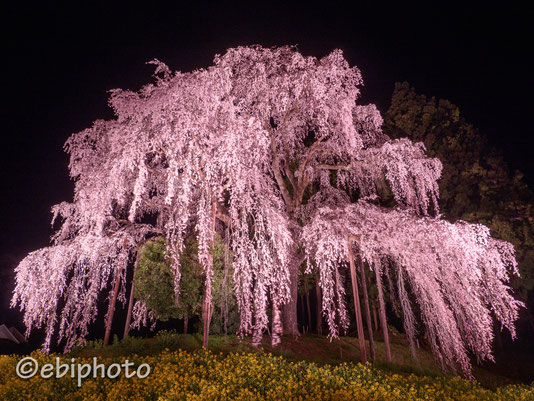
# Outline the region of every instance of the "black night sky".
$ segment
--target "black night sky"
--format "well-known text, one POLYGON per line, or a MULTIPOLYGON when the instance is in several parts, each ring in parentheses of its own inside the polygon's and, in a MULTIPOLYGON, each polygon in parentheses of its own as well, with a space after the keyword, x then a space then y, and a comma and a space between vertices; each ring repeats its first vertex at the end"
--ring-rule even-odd
MULTIPOLYGON (((532 140, 532 31, 531 14, 508 1, 495 6, 476 7, 443 2, 443 6, 407 6, 405 2, 370 7, 353 1, 350 6, 325 2, 317 6, 308 1, 298 6, 250 3, 247 8, 202 3, 194 9, 181 5, 170 8, 160 2, 146 3, 145 8, 98 6, 64 8, 47 5, 36 8, 28 3, 19 2, 3 11, 3 105, 1 169, 2 197, 0 241, 0 272, 10 270, 28 252, 47 245, 52 232, 49 223, 51 205, 72 199, 72 186, 67 169, 68 158, 61 148, 69 135, 90 126, 94 119, 114 117, 107 105, 108 91, 114 88, 138 89, 150 81, 153 68, 144 63, 157 57, 174 69, 186 71, 210 65, 215 54, 233 46, 255 44, 266 46, 294 44, 306 55, 322 56, 340 47, 351 65, 358 65, 364 76, 363 101, 376 103, 383 113, 388 108, 395 81, 408 81, 422 94, 452 100, 468 120, 490 138, 490 142, 502 151, 509 165, 524 172, 529 183, 534 186, 534 163, 530 156, 532 140)), ((6 286, 2 285, 0 315, 14 316, 6 310, 6 286)))

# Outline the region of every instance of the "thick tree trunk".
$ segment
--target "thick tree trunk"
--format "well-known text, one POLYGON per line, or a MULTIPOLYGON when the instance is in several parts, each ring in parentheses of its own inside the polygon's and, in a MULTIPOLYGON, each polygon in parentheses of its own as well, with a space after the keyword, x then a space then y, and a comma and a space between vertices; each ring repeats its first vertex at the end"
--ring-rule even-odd
POLYGON ((290 283, 291 301, 286 304, 282 306, 283 326, 283 330, 285 334, 297 337, 301 335, 298 329, 297 314, 298 281, 299 267, 295 262, 291 267, 290 274, 290 283))
POLYGON ((134 298, 135 280, 136 271, 139 263, 139 255, 140 251, 138 247, 137 251, 132 280, 128 307, 127 316, 124 330, 124 334, 123 336, 124 338, 128 337, 131 322, 131 318, 133 307, 134 298))
MULTIPOLYGON (((121 275, 124 261, 124 259, 120 262, 119 266, 114 285, 113 295, 111 303, 109 307, 108 316, 106 323, 106 327, 104 339, 104 344, 105 346, 109 345, 109 340, 111 332, 112 323, 114 315, 117 297, 118 295, 120 280, 121 275)), ((124 240, 124 245, 123 247, 125 251, 126 245, 126 240, 124 240)), ((127 256, 122 256, 125 257, 127 256)))
POLYGON ((316 330, 318 334, 322 334, 322 294, 320 285, 319 280, 319 275, 317 272, 316 279, 315 287, 316 299, 316 330))
POLYGON ((382 327, 383 334, 385 347, 386 356, 386 360, 389 364, 391 361, 391 354, 387 324, 385 305, 384 297, 383 292, 381 281, 380 273, 375 266, 375 272, 377 284, 380 310, 380 323, 382 327))
POLYGON ((352 245, 351 241, 347 238, 347 244, 349 257, 350 269, 352 285, 357 328, 359 343, 362 364, 367 362, 365 342, 363 326, 359 296, 356 272, 354 261, 354 257, 352 249, 352 245))
POLYGON ((366 321, 370 346, 370 354, 371 360, 375 361, 375 352, 373 334, 371 318, 369 303, 367 287, 365 270, 363 262, 359 258, 358 262, 360 267, 361 280, 362 284, 364 304, 366 317, 366 321))
POLYGON ((184 325, 183 334, 187 334, 188 332, 188 323, 189 319, 187 316, 183 319, 184 321, 184 325))

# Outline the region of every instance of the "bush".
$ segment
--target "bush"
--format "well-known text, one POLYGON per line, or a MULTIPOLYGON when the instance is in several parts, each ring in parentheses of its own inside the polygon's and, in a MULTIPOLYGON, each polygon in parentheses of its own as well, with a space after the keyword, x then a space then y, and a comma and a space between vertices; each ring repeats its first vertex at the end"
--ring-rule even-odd
MULTIPOLYGON (((169 259, 165 257, 166 249, 165 239, 160 237, 149 241, 140 249, 139 264, 136 271, 134 297, 145 302, 147 306, 158 320, 166 321, 170 318, 183 319, 201 315, 201 308, 203 297, 205 279, 202 266, 198 259, 198 241, 192 237, 185 239, 185 246, 180 258, 180 297, 176 300, 174 290, 174 276, 169 259)), ((211 252, 213 257, 213 272, 212 287, 213 313, 210 328, 210 334, 234 334, 238 329, 240 319, 233 291, 233 270, 231 264, 232 257, 230 251, 226 249, 222 238, 216 233, 215 240, 215 245, 211 252)), ((196 328, 201 331, 202 322, 196 328)))

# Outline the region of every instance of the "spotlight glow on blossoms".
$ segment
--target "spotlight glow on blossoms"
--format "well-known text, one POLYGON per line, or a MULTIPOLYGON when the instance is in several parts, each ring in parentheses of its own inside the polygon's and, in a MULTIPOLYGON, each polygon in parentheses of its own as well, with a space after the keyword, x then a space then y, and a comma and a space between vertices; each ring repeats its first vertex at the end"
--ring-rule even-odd
MULTIPOLYGON (((426 157, 424 146, 406 139, 391 140, 381 132, 382 119, 375 106, 357 104, 362 77, 357 67, 350 67, 339 49, 323 58, 305 57, 292 47, 266 48, 255 46, 230 49, 224 55, 215 57, 214 66, 189 73, 174 72, 156 59, 156 81, 137 92, 113 90, 110 102, 117 117, 110 121, 96 120, 92 127, 71 136, 64 145, 70 156, 70 173, 75 182, 74 202, 54 206, 54 216, 63 219, 51 246, 29 254, 17 268, 17 283, 12 303, 24 309, 27 328, 46 327, 45 350, 49 348, 54 331, 70 350, 78 336, 84 337, 97 314, 97 297, 121 274, 119 301, 126 302, 125 280, 129 257, 151 236, 164 235, 175 274, 175 293, 180 294, 180 256, 187 232, 198 233, 199 259, 205 272, 205 304, 211 305, 212 258, 209 251, 216 231, 230 230, 226 240, 233 256, 235 291, 241 318, 239 335, 251 335, 257 344, 271 323, 273 344, 280 342, 280 333, 297 334, 296 306, 299 266, 307 259, 307 270, 319 272, 323 311, 333 337, 349 324, 339 270, 347 265, 348 245, 374 269, 381 294, 380 275, 394 273, 408 337, 414 340, 416 319, 407 292, 414 294, 420 310, 425 333, 436 355, 445 364, 470 374, 469 350, 482 359, 491 358, 492 314, 513 333, 520 303, 512 298, 507 282, 511 272, 518 274, 511 244, 491 238, 486 227, 459 222, 451 225, 438 216, 438 183, 442 168, 439 160, 426 157), (388 209, 374 205, 390 190, 398 207, 388 209), (149 224, 144 216, 156 216, 149 224)), ((147 307, 139 302, 134 309, 134 324, 146 321, 147 307)))

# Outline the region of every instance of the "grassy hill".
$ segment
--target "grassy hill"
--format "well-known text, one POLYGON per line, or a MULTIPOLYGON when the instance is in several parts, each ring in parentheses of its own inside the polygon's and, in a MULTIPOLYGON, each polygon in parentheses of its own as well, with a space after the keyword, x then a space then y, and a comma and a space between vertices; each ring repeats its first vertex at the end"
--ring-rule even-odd
MULTIPOLYGON (((234 336, 226 336, 210 335, 209 348, 211 352, 227 354, 233 352, 271 353, 276 356, 282 356, 289 361, 294 362, 304 361, 314 363, 320 366, 327 364, 336 365, 349 362, 356 363, 360 362, 360 352, 357 338, 351 337, 341 337, 330 341, 327 337, 314 334, 308 334, 295 339, 288 336, 284 336, 281 344, 273 348, 270 343, 270 339, 267 335, 259 348, 254 347, 248 339, 240 340, 234 336)), ((153 338, 141 339, 133 337, 121 342, 117 341, 112 345, 103 349, 101 341, 89 342, 86 346, 75 349, 70 354, 75 357, 91 357, 95 356, 110 357, 119 357, 134 353, 139 353, 145 355, 156 355, 165 348, 172 350, 180 349, 191 352, 202 348, 202 336, 198 334, 186 335, 163 331, 153 338)), ((373 366, 387 372, 402 374, 412 374, 438 377, 444 375, 430 351, 421 348, 417 349, 417 361, 413 361, 407 340, 401 335, 392 333, 391 345, 392 363, 386 363, 384 342, 375 339, 376 360, 373 366)), ((473 372, 478 382, 484 386, 493 389, 504 385, 520 383, 519 379, 501 373, 497 373, 494 364, 487 364, 486 367, 474 366, 473 372)))
MULTIPOLYGON (((281 399, 342 400, 365 399, 386 400, 534 400, 534 384, 518 385, 510 378, 477 366, 473 371, 479 383, 472 383, 452 375, 443 375, 428 350, 418 349, 418 362, 412 361, 409 349, 402 336, 395 336, 392 345, 393 362, 386 365, 383 343, 376 341, 377 361, 372 365, 358 364, 359 354, 357 340, 351 336, 329 341, 325 336, 305 335, 297 339, 284 337, 281 345, 271 349, 268 336, 260 347, 253 347, 247 339, 241 341, 233 336, 210 336, 209 352, 201 348, 202 339, 200 335, 184 335, 161 331, 153 338, 146 339, 131 337, 104 348, 101 341, 91 341, 59 358, 68 362, 73 358, 78 363, 90 363, 93 357, 106 364, 121 363, 126 358, 137 363, 150 363, 152 373, 145 379, 128 379, 121 377, 115 379, 87 378, 79 389, 74 380, 65 376, 61 380, 34 378, 26 380, 14 376, 15 366, 20 357, 0 357, 0 399, 10 400, 21 399, 103 400, 107 399, 171 400, 277 400, 281 399)), ((57 355, 45 355, 35 352, 31 355, 42 363, 52 363, 57 355)))

